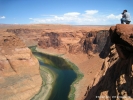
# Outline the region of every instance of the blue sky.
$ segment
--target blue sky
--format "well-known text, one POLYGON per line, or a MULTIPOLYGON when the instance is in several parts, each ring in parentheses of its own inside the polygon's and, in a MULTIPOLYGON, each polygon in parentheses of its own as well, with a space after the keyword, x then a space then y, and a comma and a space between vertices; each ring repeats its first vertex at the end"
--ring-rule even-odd
POLYGON ((119 24, 120 22, 121 14, 124 9, 127 9, 131 16, 131 20, 133 20, 133 0, 0 0, 0 23, 3 24, 35 24, 39 23, 50 24, 62 24, 81 25, 110 25, 119 24))

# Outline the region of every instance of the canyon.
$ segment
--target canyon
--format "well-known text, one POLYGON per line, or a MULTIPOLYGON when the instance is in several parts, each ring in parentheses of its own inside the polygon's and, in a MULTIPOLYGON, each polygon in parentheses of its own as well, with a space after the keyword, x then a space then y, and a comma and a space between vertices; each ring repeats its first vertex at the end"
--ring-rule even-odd
POLYGON ((1 34, 0 35, 0 48, 1 52, 0 56, 0 61, 1 87, 0 94, 2 94, 5 100, 10 97, 14 100, 18 100, 17 98, 24 100, 28 99, 34 96, 39 90, 41 86, 42 81, 39 72, 39 64, 36 58, 32 54, 30 50, 26 47, 33 46, 37 46, 36 51, 40 52, 61 57, 66 60, 73 62, 78 68, 80 72, 84 75, 82 79, 78 82, 74 84, 75 90, 76 88, 75 95, 75 100, 132 100, 132 56, 133 46, 132 42, 133 34, 133 25, 118 24, 118 25, 110 27, 111 26, 74 26, 66 25, 38 24, 33 25, 1 25, 0 30, 1 34), (28 86, 24 83, 28 81, 28 86), (4 95, 5 93, 10 95, 6 96, 4 95), (124 98, 119 98, 119 97, 127 96, 124 98), (13 92, 9 92, 13 90, 13 92))
POLYGON ((62 57, 67 60, 69 60, 75 64, 79 69, 84 76, 81 81, 80 81, 76 84, 75 85, 76 90, 75 94, 75 100, 80 100, 84 99, 87 88, 90 83, 91 85, 92 80, 94 79, 96 74, 97 74, 101 67, 103 62, 103 59, 100 59, 98 55, 100 51, 101 51, 105 44, 108 36, 108 31, 110 27, 111 26, 80 26, 60 25, 42 25, 38 24, 40 25, 33 25, 27 26, 29 25, 22 26, 18 26, 6 28, 6 30, 4 31, 15 34, 24 41, 24 43, 28 46, 36 45, 37 47, 37 51, 45 53, 62 57), (96 63, 95 64, 95 59, 98 62, 96 63))

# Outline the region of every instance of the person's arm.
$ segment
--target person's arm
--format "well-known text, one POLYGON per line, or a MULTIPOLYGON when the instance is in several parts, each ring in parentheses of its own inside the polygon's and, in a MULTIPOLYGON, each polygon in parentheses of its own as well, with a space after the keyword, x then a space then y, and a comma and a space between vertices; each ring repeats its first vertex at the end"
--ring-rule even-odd
POLYGON ((122 17, 125 18, 126 18, 126 13, 124 13, 122 17))

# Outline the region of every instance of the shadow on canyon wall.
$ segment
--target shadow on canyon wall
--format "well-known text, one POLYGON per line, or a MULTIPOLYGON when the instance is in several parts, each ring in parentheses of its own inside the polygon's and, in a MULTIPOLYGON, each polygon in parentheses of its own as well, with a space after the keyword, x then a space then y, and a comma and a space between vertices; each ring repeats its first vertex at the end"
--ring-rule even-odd
POLYGON ((132 30, 133 26, 122 25, 118 25, 115 27, 111 27, 109 32, 110 34, 108 37, 107 41, 103 49, 99 55, 101 58, 105 58, 105 60, 101 69, 101 70, 97 76, 97 78, 95 78, 93 83, 91 87, 90 85, 88 88, 88 93, 87 91, 85 95, 87 97, 83 100, 132 100, 133 98, 133 77, 133 66, 132 68, 133 60, 133 53, 132 35, 131 33, 133 32, 132 30))

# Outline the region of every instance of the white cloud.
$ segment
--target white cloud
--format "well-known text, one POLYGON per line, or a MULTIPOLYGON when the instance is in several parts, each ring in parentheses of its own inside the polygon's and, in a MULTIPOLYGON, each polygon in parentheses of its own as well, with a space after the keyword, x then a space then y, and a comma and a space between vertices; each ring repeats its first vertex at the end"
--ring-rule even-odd
POLYGON ((85 10, 86 14, 90 15, 94 15, 94 14, 98 13, 98 10, 86 10, 86 12, 85 10))
POLYGON ((120 21, 121 15, 117 15, 111 14, 106 15, 100 14, 98 10, 87 10, 83 13, 75 12, 69 12, 62 15, 43 15, 43 18, 30 18, 28 19, 32 22, 29 23, 40 23, 55 24, 67 24, 82 25, 102 25, 115 24, 120 23, 120 21))
POLYGON ((106 17, 109 19, 114 19, 112 20, 116 19, 119 19, 123 16, 121 14, 117 15, 111 14, 106 17))
POLYGON ((7 17, 4 16, 0 16, 0 19, 5 19, 7 17))
POLYGON ((80 13, 76 12, 72 12, 68 13, 65 13, 64 16, 69 17, 76 17, 80 15, 80 13))

